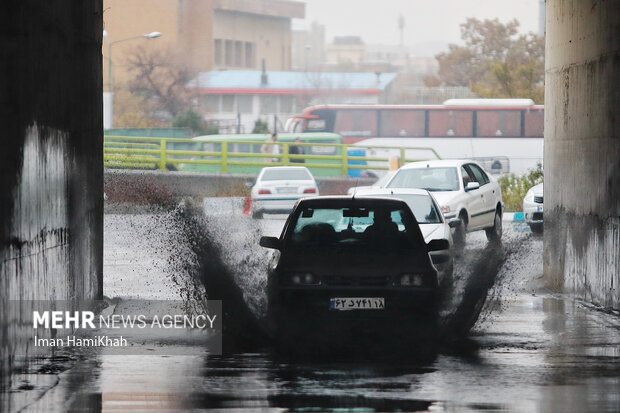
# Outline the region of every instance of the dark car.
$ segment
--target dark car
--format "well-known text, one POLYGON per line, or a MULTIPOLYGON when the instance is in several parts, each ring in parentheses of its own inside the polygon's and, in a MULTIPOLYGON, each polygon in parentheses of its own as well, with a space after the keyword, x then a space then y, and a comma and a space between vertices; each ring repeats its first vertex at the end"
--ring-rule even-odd
POLYGON ((373 340, 389 337, 389 340, 417 338, 435 327, 437 319, 438 286, 437 273, 429 257, 429 251, 448 249, 448 240, 434 240, 426 244, 415 217, 405 202, 399 199, 339 197, 317 197, 300 200, 289 217, 280 237, 261 237, 260 246, 277 249, 269 266, 268 295, 268 318, 276 339, 299 343, 308 338, 318 338, 335 346, 350 339, 359 343, 358 339, 373 340))

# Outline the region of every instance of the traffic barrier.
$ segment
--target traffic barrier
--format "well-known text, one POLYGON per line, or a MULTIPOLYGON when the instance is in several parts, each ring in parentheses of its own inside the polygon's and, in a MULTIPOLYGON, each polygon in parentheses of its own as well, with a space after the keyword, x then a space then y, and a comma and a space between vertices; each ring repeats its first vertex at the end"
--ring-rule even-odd
POLYGON ((243 212, 244 215, 249 215, 251 210, 251 197, 245 197, 244 201, 243 212))
POLYGON ((263 143, 255 141, 202 140, 167 138, 113 136, 104 136, 104 166, 108 168, 128 169, 181 170, 189 165, 203 165, 206 172, 219 173, 249 173, 242 168, 252 167, 257 168, 268 166, 305 166, 314 171, 328 170, 333 172, 321 175, 344 176, 350 175, 351 171, 366 170, 388 170, 390 159, 397 153, 402 163, 441 158, 433 148, 427 147, 364 146, 330 143, 319 143, 277 142, 283 151, 278 154, 270 154, 233 150, 244 146, 257 145, 263 143), (290 154, 289 146, 311 147, 315 154, 290 154), (428 153, 428 156, 415 159, 405 159, 406 150, 417 153, 428 153), (204 144, 217 143, 219 150, 208 151, 202 150, 204 144), (369 148, 372 153, 379 153, 381 156, 368 156, 369 148), (366 150, 366 156, 356 155, 361 150, 366 150), (316 154, 325 148, 324 152, 333 154, 316 154))
POLYGON ((506 221, 523 222, 525 221, 523 212, 504 212, 503 216, 503 220, 506 221))

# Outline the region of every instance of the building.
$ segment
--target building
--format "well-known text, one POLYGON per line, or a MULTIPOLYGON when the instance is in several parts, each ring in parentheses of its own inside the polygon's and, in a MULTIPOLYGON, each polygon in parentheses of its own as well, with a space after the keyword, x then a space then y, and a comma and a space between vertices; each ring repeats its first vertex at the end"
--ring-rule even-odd
POLYGON ((287 118, 313 104, 372 104, 385 102, 390 92, 390 86, 396 75, 395 73, 351 73, 329 72, 247 71, 236 70, 232 71, 213 71, 202 73, 187 86, 188 90, 198 95, 196 105, 199 111, 204 114, 207 120, 218 125, 222 132, 235 132, 239 123, 239 132, 251 132, 255 121, 259 119, 267 120, 273 126, 274 118, 278 130, 282 130, 287 118))
POLYGON ((313 22, 308 30, 293 30, 292 35, 292 70, 301 71, 315 71, 325 62, 325 26, 317 23, 313 22))
POLYGON ((341 36, 339 37, 335 37, 333 43, 328 45, 326 51, 326 65, 331 66, 348 67, 352 69, 355 69, 360 67, 364 61, 365 46, 360 36, 341 36))
POLYGON ((107 35, 103 44, 104 66, 112 62, 113 72, 104 68, 104 85, 109 88, 111 79, 116 86, 129 81, 128 56, 139 46, 146 47, 150 50, 168 53, 180 62, 198 72, 225 69, 259 69, 264 59, 268 70, 291 70, 291 18, 305 18, 305 4, 300 2, 277 0, 104 0, 104 25, 107 35), (141 35, 155 31, 163 33, 160 38, 148 40, 141 35))

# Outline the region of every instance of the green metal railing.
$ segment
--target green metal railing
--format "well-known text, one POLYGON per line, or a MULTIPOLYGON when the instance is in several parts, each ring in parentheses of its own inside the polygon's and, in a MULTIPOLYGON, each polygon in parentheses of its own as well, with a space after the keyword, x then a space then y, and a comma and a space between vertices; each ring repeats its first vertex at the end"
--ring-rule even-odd
POLYGON ((208 166, 204 171, 217 172, 234 172, 242 167, 288 166, 305 166, 311 169, 332 169, 335 175, 346 176, 351 169, 388 170, 391 157, 399 156, 402 163, 432 159, 442 159, 433 148, 424 147, 367 146, 324 143, 277 142, 281 150, 279 154, 270 154, 230 150, 236 145, 250 145, 259 147, 266 142, 236 140, 232 141, 212 140, 201 140, 168 138, 104 136, 104 166, 109 168, 140 169, 183 170, 186 165, 201 165, 208 166), (333 154, 308 154, 298 155, 289 153, 290 146, 300 146, 308 148, 306 152, 318 152, 317 148, 324 147, 333 154), (407 159, 406 155, 408 151, 428 153, 429 156, 407 159), (354 156, 349 154, 349 148, 357 150, 366 148, 367 156, 354 156), (215 151, 200 150, 209 142, 221 146, 215 151), (368 156, 368 152, 372 154, 379 152, 381 156, 368 156), (294 161, 303 159, 303 163, 294 161))

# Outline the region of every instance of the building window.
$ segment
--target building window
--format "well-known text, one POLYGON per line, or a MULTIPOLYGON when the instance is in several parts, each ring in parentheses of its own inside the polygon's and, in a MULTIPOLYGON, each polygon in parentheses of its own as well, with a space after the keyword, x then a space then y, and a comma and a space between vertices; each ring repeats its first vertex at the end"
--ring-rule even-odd
POLYGON ((253 112, 253 95, 237 95, 237 111, 241 113, 248 114, 253 112))
POLYGON ((255 68, 255 44, 251 42, 245 42, 245 66, 249 68, 255 68))
POLYGON ((293 113, 294 111, 294 101, 293 96, 287 95, 281 95, 280 98, 280 108, 279 112, 282 113, 293 113))
POLYGON ((232 66, 233 64, 233 41, 231 40, 225 40, 225 65, 228 66, 232 66))
POLYGON ((261 95, 260 98, 260 113, 263 114, 272 114, 277 112, 277 97, 275 96, 265 95, 261 95))
POLYGON ((243 42, 239 41, 235 41, 235 60, 234 62, 235 66, 239 67, 243 66, 243 42))
POLYGON ((222 112, 234 112, 234 100, 235 96, 233 95, 222 95, 222 112))
POLYGON ((214 60, 216 65, 221 65, 223 62, 223 58, 222 39, 215 39, 214 44, 214 60))
POLYGON ((220 99, 220 95, 206 95, 204 99, 204 103, 206 106, 208 111, 211 112, 216 112, 216 113, 220 111, 219 103, 220 99))

